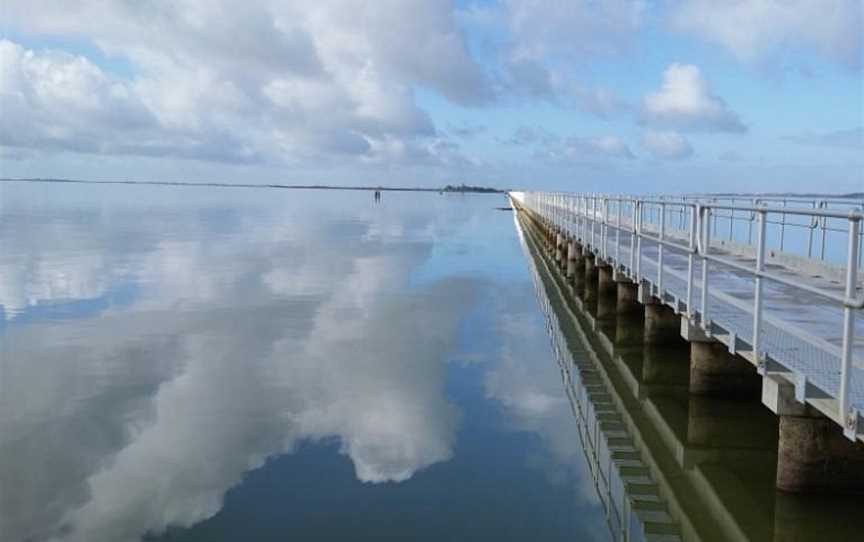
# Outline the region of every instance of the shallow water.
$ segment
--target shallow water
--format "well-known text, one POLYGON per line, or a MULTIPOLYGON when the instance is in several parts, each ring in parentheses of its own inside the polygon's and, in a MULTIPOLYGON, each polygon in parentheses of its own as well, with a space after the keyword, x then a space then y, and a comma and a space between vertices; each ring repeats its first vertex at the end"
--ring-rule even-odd
POLYGON ((137 540, 321 540, 608 539, 608 529, 586 465, 510 213, 501 211, 502 197, 387 193, 377 206, 370 193, 6 183, 0 191, 0 540, 132 541, 137 540))

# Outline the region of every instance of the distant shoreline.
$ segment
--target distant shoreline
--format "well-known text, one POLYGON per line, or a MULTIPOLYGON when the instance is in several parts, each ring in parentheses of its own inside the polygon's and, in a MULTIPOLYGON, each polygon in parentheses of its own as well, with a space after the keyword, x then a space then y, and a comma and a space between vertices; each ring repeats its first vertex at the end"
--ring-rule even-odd
POLYGON ((77 179, 31 178, 0 178, 0 182, 28 182, 82 184, 103 184, 149 186, 173 186, 239 188, 305 189, 310 190, 351 190, 374 191, 426 192, 469 193, 491 193, 498 194, 507 193, 508 190, 493 188, 477 187, 454 188, 450 186, 439 188, 405 187, 383 186, 354 186, 303 184, 289 184, 267 183, 263 184, 179 181, 148 181, 110 180, 106 181, 77 179))

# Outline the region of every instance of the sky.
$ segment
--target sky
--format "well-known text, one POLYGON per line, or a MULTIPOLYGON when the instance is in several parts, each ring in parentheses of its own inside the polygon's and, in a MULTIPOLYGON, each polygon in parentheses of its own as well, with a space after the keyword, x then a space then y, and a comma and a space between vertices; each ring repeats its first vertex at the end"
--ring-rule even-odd
POLYGON ((0 177, 110 180, 436 186, 461 183, 524 189, 640 193, 726 191, 759 192, 782 191, 837 193, 864 190, 864 0, 304 0, 4 0, 0 9, 0 177))

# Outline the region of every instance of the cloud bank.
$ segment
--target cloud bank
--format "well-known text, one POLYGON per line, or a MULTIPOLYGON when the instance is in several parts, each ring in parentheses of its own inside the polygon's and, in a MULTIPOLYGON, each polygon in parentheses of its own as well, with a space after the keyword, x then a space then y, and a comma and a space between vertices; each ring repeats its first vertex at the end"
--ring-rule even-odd
POLYGON ((648 131, 642 135, 642 144, 655 158, 667 160, 678 160, 687 158, 693 155, 693 150, 688 140, 676 132, 664 132, 648 131))
POLYGON ((729 108, 725 101, 713 94, 709 84, 696 65, 672 64, 664 71, 661 89, 644 97, 639 119, 645 124, 662 127, 693 131, 714 132, 744 132, 748 129, 741 121, 736 113, 729 108))
POLYGON ((9 23, 29 32, 65 36, 97 44, 109 56, 128 60, 136 74, 131 78, 111 72, 80 56, 56 51, 33 51, 7 40, 0 43, 0 99, 11 116, 4 115, 1 145, 14 148, 50 149, 103 154, 124 154, 252 163, 294 164, 338 159, 360 162, 446 162, 452 149, 436 144, 443 137, 413 97, 413 86, 430 88, 456 104, 475 105, 489 101, 493 95, 482 69, 470 56, 447 2, 395 1, 369 3, 357 1, 292 2, 248 1, 241 5, 228 1, 155 2, 142 5, 83 1, 70 11, 63 3, 44 0, 36 3, 11 1, 4 8, 9 23))
POLYGON ((787 49, 800 50, 813 49, 834 61, 859 70, 864 60, 862 53, 862 36, 864 32, 864 7, 859 0, 749 0, 745 1, 683 0, 674 6, 671 16, 673 25, 726 47, 744 61, 764 60, 785 53, 787 49))

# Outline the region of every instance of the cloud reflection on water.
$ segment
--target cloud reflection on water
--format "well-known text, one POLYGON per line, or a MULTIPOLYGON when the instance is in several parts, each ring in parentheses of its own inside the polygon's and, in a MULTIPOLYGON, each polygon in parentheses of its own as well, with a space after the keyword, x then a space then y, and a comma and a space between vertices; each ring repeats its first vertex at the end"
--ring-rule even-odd
MULTIPOLYGON (((286 453, 300 440, 338 438, 362 482, 404 481, 425 466, 451 458, 459 413, 443 394, 444 362, 452 347, 460 315, 471 302, 477 286, 469 279, 444 280, 405 292, 410 274, 429 256, 430 241, 383 242, 364 220, 345 221, 335 237, 328 228, 283 216, 277 222, 214 241, 202 226, 184 218, 131 216, 124 222, 80 226, 98 235, 103 231, 125 232, 126 244, 115 252, 99 252, 115 243, 71 231, 65 236, 54 226, 32 229, 27 244, 13 249, 6 235, 7 253, 27 257, 3 260, 3 304, 19 312, 28 306, 99 296, 117 276, 107 276, 123 261, 125 277, 132 276, 142 291, 136 302, 77 319, 33 321, 3 330, 0 432, 0 531, 12 539, 133 540, 171 525, 190 526, 218 512, 225 492, 272 455, 286 453), (27 273, 26 268, 61 269, 69 288, 58 288, 57 274, 27 273), (57 233, 69 240, 85 240, 82 247, 67 243, 61 253, 54 242, 57 233), (162 232, 161 239, 152 240, 151 231, 162 232)), ((377 224, 375 228, 428 228, 435 215, 428 214, 414 224, 377 224)))
POLYGON ((447 360, 465 347, 463 320, 478 309, 493 322, 478 353, 489 366, 484 375, 487 398, 497 400, 511 428, 538 434, 544 444, 537 464, 560 481, 577 478, 578 441, 554 363, 536 354, 549 348, 529 285, 517 295, 489 278, 491 273, 528 280, 477 250, 507 251, 490 234, 473 206, 430 198, 403 198, 398 206, 370 209, 352 196, 327 195, 328 206, 306 194, 298 199, 200 202, 107 202, 97 206, 84 199, 70 203, 59 196, 33 208, 26 198, 1 201, 3 214, 28 218, 26 228, 0 229, 0 301, 7 319, 0 323, 0 528, 4 540, 133 541, 168 528, 195 525, 219 512, 226 492, 271 458, 290 453, 302 442, 338 441, 340 451, 353 463, 356 479, 367 483, 404 482, 426 467, 453 458, 463 412, 446 394, 447 360), (115 292, 126 292, 122 302, 112 301, 115 292))

